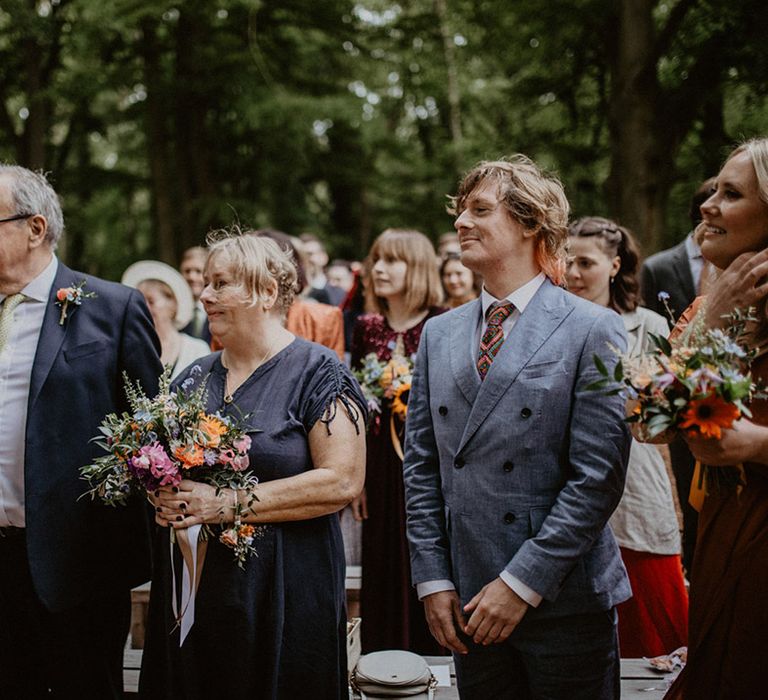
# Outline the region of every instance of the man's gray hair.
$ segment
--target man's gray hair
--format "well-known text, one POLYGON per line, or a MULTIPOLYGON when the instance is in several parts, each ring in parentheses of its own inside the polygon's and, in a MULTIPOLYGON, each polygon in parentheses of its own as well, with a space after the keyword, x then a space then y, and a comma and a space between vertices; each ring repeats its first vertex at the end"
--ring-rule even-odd
POLYGON ((64 230, 63 214, 58 196, 51 186, 43 172, 35 172, 19 165, 0 164, 0 176, 9 176, 11 181, 10 188, 15 214, 43 215, 47 222, 46 240, 54 250, 64 230))

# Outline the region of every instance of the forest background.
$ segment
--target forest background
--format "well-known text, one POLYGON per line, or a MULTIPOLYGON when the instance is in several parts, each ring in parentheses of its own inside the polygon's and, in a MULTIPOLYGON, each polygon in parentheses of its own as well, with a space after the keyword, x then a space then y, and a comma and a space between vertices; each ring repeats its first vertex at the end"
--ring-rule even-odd
POLYGON ((522 151, 560 175, 576 215, 612 215, 635 231, 646 254, 679 241, 688 229, 687 200, 702 180, 716 173, 723 156, 740 139, 768 133, 768 2, 755 0, 359 0, 0 0, 0 159, 46 171, 63 200, 67 232, 60 254, 71 265, 114 280, 132 260, 157 257, 175 265, 183 248, 202 242, 207 230, 232 223, 322 235, 334 256, 361 259, 374 236, 387 227, 411 227, 435 237, 452 227, 445 205, 461 174, 479 160, 522 151))

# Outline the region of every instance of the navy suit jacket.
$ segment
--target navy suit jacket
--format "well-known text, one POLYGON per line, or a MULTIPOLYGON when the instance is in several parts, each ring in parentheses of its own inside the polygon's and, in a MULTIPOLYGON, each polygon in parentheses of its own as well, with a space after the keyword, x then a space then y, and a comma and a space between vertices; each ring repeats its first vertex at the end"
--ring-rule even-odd
POLYGON ((668 302, 670 307, 673 311, 675 320, 682 314, 693 301, 696 295, 696 290, 684 241, 672 248, 657 253, 648 257, 643 264, 641 270, 641 290, 644 306, 658 313, 667 318, 668 314, 663 303, 658 298, 658 293, 662 291, 667 292, 670 296, 668 302))
POLYGON ((98 435, 98 426, 107 413, 129 410, 123 387, 123 372, 143 386, 147 395, 155 395, 160 371, 159 344, 149 312, 139 291, 77 272, 59 263, 45 314, 31 375, 25 446, 25 510, 28 557, 33 584, 40 599, 52 612, 76 606, 96 593, 106 594, 128 589, 150 579, 149 515, 146 503, 139 500, 127 507, 112 508, 82 496, 88 487, 78 470, 104 452, 89 440, 98 435), (67 319, 60 325, 60 307, 54 303, 57 289, 78 284, 85 279, 85 291, 95 292, 97 297, 84 299, 80 307, 69 307, 67 319))
POLYGON ((585 388, 599 377, 593 358, 596 353, 610 366, 616 362, 609 345, 624 349, 627 341, 620 315, 581 299, 545 280, 510 332, 482 383, 476 370, 473 338, 482 312, 479 299, 427 321, 422 335, 409 400, 404 467, 408 537, 410 542, 413 584, 445 579, 453 581, 464 605, 504 569, 545 598, 529 615, 554 617, 606 610, 630 596, 629 583, 608 520, 623 492, 630 440, 624 417, 624 399, 585 388))

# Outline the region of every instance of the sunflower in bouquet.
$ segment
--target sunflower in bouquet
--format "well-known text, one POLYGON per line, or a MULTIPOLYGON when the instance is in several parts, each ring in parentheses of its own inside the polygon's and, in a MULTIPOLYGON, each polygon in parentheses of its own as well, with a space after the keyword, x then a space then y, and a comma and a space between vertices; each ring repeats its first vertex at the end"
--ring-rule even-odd
POLYGON ((380 360, 375 353, 370 353, 363 358, 360 368, 353 372, 360 385, 367 402, 370 414, 370 420, 378 421, 382 412, 383 402, 387 401, 390 409, 390 432, 395 453, 403 460, 400 432, 407 416, 409 396, 413 378, 414 358, 405 354, 401 340, 391 345, 392 355, 388 361, 380 360))

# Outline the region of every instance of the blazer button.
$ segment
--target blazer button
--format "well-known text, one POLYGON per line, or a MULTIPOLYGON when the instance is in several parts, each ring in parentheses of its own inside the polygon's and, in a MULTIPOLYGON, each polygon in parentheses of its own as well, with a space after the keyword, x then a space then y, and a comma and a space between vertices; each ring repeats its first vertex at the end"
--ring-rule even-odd
POLYGON ((507 461, 503 464, 503 468, 505 472, 510 472, 513 470, 514 466, 512 462, 511 461, 507 461))
POLYGON ((438 409, 439 414, 442 416, 446 416, 448 412, 448 408, 445 406, 440 406, 438 409))
POLYGON ((464 467, 465 465, 465 461, 462 457, 457 457, 454 462, 454 464, 455 468, 460 469, 464 467))
POLYGON ((514 514, 510 512, 507 512, 504 516, 504 522, 507 524, 511 524, 514 522, 516 518, 514 514))
POLYGON ((522 409, 520 413, 521 417, 525 419, 529 418, 532 414, 532 412, 530 408, 526 407, 522 409))

